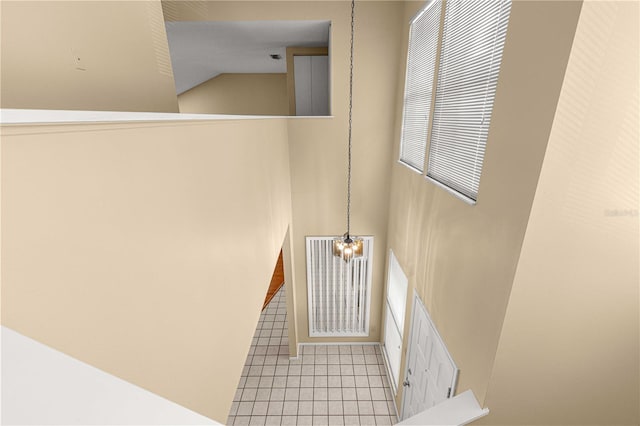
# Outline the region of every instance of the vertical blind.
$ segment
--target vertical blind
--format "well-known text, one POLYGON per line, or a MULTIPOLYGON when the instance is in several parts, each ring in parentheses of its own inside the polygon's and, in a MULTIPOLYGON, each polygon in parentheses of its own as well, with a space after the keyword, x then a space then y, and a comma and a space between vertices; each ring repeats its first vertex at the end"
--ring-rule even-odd
POLYGON ((447 1, 435 100, 427 166, 427 176, 475 201, 477 197, 482 166, 501 60, 511 4, 510 0, 490 1, 447 1))
POLYGON ((422 12, 415 17, 410 26, 410 32, 402 129, 400 161, 421 172, 423 171, 425 157, 429 120, 432 98, 432 89, 433 85, 441 10, 441 0, 433 0, 422 12))
POLYGON ((309 332, 310 337, 329 336, 368 336, 372 270, 373 237, 363 237, 363 257, 354 258, 347 263, 340 258, 333 256, 333 237, 306 237, 309 332))

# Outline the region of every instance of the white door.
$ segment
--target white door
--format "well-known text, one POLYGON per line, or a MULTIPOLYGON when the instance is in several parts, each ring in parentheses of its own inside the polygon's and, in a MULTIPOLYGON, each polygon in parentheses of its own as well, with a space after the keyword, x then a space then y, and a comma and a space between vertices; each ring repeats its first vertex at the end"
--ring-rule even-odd
POLYGON ((328 78, 329 64, 327 55, 306 56, 296 55, 294 58, 294 75, 296 115, 301 116, 312 116, 329 115, 329 82, 328 78))
POLYGON ((428 409, 454 395, 458 370, 448 351, 417 294, 414 297, 408 355, 405 376, 402 415, 403 420, 428 409))

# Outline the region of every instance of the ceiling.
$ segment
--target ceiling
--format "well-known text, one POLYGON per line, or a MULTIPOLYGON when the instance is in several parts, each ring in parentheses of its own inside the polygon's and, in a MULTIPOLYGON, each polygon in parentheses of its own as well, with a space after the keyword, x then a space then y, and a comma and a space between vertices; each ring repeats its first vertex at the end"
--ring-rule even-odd
POLYGON ((286 46, 313 47, 328 46, 330 21, 181 21, 179 22, 165 22, 177 94, 180 94, 222 73, 286 73, 286 46), (274 60, 269 56, 273 54, 281 54, 281 60, 274 60))

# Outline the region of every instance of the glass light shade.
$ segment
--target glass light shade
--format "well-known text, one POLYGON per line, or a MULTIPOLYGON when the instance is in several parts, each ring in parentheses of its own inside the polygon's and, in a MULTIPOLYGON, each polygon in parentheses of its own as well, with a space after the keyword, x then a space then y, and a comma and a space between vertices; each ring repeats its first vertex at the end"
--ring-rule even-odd
POLYGON ((361 257, 363 254, 363 242, 362 238, 352 237, 347 234, 343 236, 333 240, 333 255, 341 258, 346 262, 348 262, 353 258, 361 257))

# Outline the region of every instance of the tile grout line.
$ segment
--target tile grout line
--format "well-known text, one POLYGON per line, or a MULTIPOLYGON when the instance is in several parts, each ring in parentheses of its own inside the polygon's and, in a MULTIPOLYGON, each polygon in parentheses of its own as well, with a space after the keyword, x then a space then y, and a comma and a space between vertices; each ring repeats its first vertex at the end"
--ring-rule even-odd
MULTIPOLYGON (((359 343, 335 345, 319 344, 302 346, 297 360, 288 359, 288 341, 286 337, 286 307, 281 303, 268 307, 261 315, 236 393, 243 388, 239 398, 235 398, 228 420, 235 422, 269 424, 274 421, 285 423, 304 421, 325 423, 337 421, 347 424, 347 419, 378 424, 390 424, 396 420, 392 391, 388 390, 389 382, 380 345, 375 343, 366 346, 359 343), (254 400, 248 402, 255 405, 259 392, 267 411, 263 416, 263 407, 253 415, 238 416, 239 413, 246 413, 244 406, 240 407, 247 384, 256 387, 254 400), (352 377, 353 400, 345 400, 345 377, 352 377), (296 398, 287 399, 288 389, 296 389, 296 398), (347 402, 355 409, 349 414, 345 414, 347 402), (290 411, 295 403, 295 409, 285 415, 285 403, 290 411), (339 399, 334 391, 329 393, 330 389, 340 389, 339 399), (305 400, 301 400, 303 389, 307 389, 305 400), (269 389, 267 395, 259 389, 269 389), (356 389, 367 389, 366 394, 356 389), (309 407, 301 412, 303 404, 309 407), (361 386, 356 387, 356 377, 361 386), (323 383, 318 387, 320 377, 323 383), (270 377, 265 382, 264 377, 270 377), (318 389, 324 389, 324 394, 318 389), (281 319, 280 325, 276 324, 281 319)), ((244 399, 250 399, 248 392, 244 399)))

